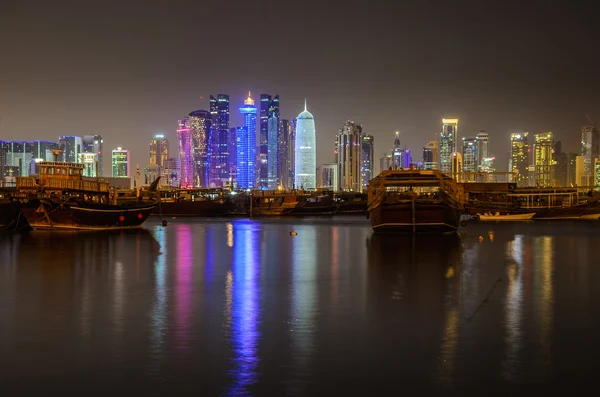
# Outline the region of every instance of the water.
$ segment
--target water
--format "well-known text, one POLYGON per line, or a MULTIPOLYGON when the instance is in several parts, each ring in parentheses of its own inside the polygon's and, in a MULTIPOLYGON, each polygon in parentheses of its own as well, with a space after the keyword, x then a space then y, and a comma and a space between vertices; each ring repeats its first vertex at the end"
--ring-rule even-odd
POLYGON ((360 217, 289 220, 171 220, 165 229, 156 220, 145 223, 145 230, 120 233, 76 233, 38 232, 0 237, 0 386, 12 396, 32 392, 67 395, 201 395, 206 396, 271 395, 275 396, 386 395, 456 395, 507 392, 518 394, 580 388, 594 384, 600 349, 597 343, 600 325, 600 223, 469 224, 458 237, 383 237, 373 235, 367 221, 360 217))

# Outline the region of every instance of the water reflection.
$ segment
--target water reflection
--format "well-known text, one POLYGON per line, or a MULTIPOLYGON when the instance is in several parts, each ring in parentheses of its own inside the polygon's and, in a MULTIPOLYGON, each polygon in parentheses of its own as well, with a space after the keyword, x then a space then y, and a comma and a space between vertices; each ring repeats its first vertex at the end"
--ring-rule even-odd
POLYGON ((187 350, 189 347, 190 320, 191 312, 192 286, 193 245, 191 229, 190 225, 180 224, 176 226, 177 255, 175 295, 175 318, 176 326, 174 332, 174 342, 177 349, 187 350))
POLYGON ((518 381, 522 373, 520 366, 520 356, 522 348, 523 292, 523 277, 525 244, 523 235, 516 235, 514 240, 507 243, 507 254, 508 258, 505 265, 507 285, 507 290, 505 300, 505 358, 502 364, 502 376, 506 379, 512 381, 518 381))
POLYGON ((229 372, 233 382, 227 390, 227 395, 250 395, 249 387, 257 381, 257 368, 259 363, 258 348, 260 337, 260 286, 259 282, 260 272, 260 267, 258 231, 251 222, 236 222, 233 234, 233 258, 232 271, 227 274, 226 285, 226 306, 230 308, 229 322, 231 326, 230 332, 233 355, 232 360, 232 368, 229 372))
POLYGON ((161 248, 161 253, 158 257, 154 266, 155 292, 153 305, 151 315, 152 329, 151 342, 152 347, 150 353, 153 360, 153 365, 158 366, 159 361, 163 358, 166 352, 166 335, 168 327, 167 322, 167 311, 166 311, 168 299, 167 292, 167 284, 168 268, 167 264, 168 250, 167 245, 168 241, 167 236, 167 231, 163 228, 156 228, 155 236, 161 248))

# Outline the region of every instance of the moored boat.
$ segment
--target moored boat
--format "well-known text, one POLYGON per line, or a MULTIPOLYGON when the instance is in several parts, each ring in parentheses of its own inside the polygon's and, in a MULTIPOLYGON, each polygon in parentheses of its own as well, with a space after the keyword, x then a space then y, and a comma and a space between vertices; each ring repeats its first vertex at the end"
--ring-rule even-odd
POLYGON ((461 215, 464 209, 459 199, 459 191, 456 183, 453 179, 439 171, 427 170, 392 170, 383 172, 370 181, 368 188, 368 214, 374 231, 380 233, 438 233, 455 232, 459 227, 461 215))
POLYGON ((319 193, 315 193, 299 194, 297 197, 297 204, 289 214, 296 215, 332 215, 336 209, 336 205, 333 199, 333 192, 321 192, 319 193))
POLYGON ((5 197, 0 197, 0 233, 23 231, 30 228, 25 217, 21 214, 20 204, 11 198, 5 197))
POLYGON ((115 191, 110 189, 108 183, 95 178, 84 179, 83 174, 84 164, 61 162, 39 162, 39 178, 33 177, 17 177, 17 191, 13 197, 21 204, 21 211, 31 226, 36 229, 60 229, 93 230, 124 229, 140 227, 157 205, 157 200, 137 198, 118 199, 115 191))
POLYGON ((527 221, 532 219, 536 215, 534 212, 530 213, 508 214, 501 214, 497 212, 493 214, 488 213, 482 214, 477 214, 477 218, 481 221, 527 221))
POLYGON ((262 191, 258 190, 253 192, 250 197, 250 212, 251 216, 279 216, 291 214, 298 203, 296 195, 292 193, 273 191, 262 191))
POLYGON ((178 189, 171 191, 158 191, 161 198, 159 203, 152 216, 192 217, 203 217, 222 216, 228 214, 233 207, 231 201, 225 199, 223 189, 178 189))

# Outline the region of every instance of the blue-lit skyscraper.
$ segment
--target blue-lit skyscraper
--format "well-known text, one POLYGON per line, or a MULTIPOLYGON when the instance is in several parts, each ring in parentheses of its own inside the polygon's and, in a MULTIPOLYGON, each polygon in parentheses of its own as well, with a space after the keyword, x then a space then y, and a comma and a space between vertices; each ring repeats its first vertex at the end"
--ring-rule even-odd
POLYGON ((237 133, 237 181, 239 189, 252 189, 256 187, 256 116, 257 110, 253 100, 249 91, 248 97, 244 102, 244 106, 239 109, 244 117, 244 127, 238 128, 237 133))
POLYGON ((257 187, 260 189, 268 189, 268 128, 269 110, 271 103, 271 96, 267 94, 260 94, 260 108, 259 137, 258 169, 258 183, 257 187))
POLYGON ((297 118, 295 145, 295 188, 312 189, 316 189, 316 134, 314 117, 307 109, 305 100, 305 110, 299 114, 297 118))
POLYGON ((211 128, 209 149, 210 153, 210 178, 210 185, 221 186, 229 180, 230 167, 229 166, 229 96, 224 94, 218 94, 216 98, 210 95, 210 111, 212 119, 212 128, 211 128))
POLYGON ((268 142, 267 171, 267 188, 270 190, 276 190, 278 186, 278 154, 279 150, 278 139, 280 123, 279 97, 277 94, 270 103, 268 123, 268 142))

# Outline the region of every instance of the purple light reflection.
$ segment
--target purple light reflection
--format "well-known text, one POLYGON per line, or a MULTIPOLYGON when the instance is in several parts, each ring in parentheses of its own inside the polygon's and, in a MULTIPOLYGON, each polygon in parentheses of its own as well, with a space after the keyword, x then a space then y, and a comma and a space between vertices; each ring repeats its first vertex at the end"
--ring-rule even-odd
POLYGON ((189 346, 190 318, 190 312, 192 289, 192 263, 193 259, 192 246, 192 238, 190 225, 181 224, 176 226, 177 254, 176 280, 175 291, 175 321, 174 340, 176 348, 188 350, 189 346))

